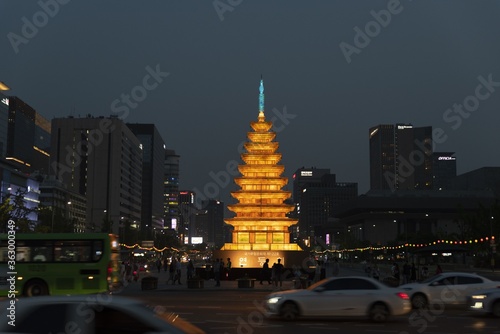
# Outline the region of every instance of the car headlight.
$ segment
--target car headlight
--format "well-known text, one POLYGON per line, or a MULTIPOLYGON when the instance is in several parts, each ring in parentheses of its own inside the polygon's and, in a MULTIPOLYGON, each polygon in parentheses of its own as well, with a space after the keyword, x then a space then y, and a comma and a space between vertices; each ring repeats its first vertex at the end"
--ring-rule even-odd
POLYGON ((481 300, 487 298, 488 295, 486 294, 479 294, 477 295, 472 295, 471 298, 474 299, 479 299, 481 300))
POLYGON ((269 298, 267 302, 270 304, 273 304, 278 303, 279 300, 283 298, 282 297, 276 296, 277 297, 273 297, 269 298))

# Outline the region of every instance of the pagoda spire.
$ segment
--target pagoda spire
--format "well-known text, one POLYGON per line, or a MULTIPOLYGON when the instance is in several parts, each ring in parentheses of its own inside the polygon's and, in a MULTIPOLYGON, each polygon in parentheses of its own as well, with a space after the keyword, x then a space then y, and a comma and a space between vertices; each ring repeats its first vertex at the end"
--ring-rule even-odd
POLYGON ((262 75, 261 76, 259 91, 259 117, 258 115, 259 120, 265 121, 264 120, 265 116, 264 115, 264 86, 263 82, 262 75))

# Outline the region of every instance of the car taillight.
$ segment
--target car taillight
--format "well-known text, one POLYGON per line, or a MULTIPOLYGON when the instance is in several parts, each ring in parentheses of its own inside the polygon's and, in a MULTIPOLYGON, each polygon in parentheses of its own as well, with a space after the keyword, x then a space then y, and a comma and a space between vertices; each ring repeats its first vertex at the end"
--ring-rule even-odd
POLYGON ((112 274, 113 270, 113 263, 111 260, 109 263, 108 261, 107 274, 107 280, 110 281, 111 279, 112 274))
POLYGON ((402 292, 399 292, 395 294, 402 299, 409 300, 409 297, 407 293, 402 292))

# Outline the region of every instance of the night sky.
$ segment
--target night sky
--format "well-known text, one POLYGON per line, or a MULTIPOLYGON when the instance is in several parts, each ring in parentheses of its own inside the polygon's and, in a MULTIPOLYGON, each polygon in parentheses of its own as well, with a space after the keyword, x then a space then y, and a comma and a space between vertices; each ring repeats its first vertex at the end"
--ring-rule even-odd
MULTIPOLYGON (((500 118, 500 1, 296 1, 230 0, 208 1, 92 1, 42 0, 38 1, 1 1, 0 79, 13 89, 7 94, 19 96, 49 120, 55 117, 117 115, 129 123, 155 123, 167 145, 181 156, 181 188, 204 190, 214 174, 221 176, 232 161, 241 162, 239 147, 258 115, 258 92, 260 76, 264 77, 266 117, 275 121, 286 177, 301 167, 330 168, 340 182, 359 182, 359 194, 369 191, 368 128, 378 124, 410 123, 416 126, 431 126, 441 129, 443 134, 434 151, 456 151, 458 174, 485 166, 499 166, 500 118)), ((233 201, 227 193, 235 188, 222 179, 216 190, 213 186, 209 192, 227 203, 233 201)))

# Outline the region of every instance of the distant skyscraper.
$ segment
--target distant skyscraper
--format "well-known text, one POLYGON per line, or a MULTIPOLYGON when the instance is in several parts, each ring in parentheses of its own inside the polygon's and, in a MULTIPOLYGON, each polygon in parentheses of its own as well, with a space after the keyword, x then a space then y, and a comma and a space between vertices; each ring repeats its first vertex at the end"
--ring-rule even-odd
POLYGON ((6 150, 6 159, 11 161, 22 171, 28 173, 38 171, 42 174, 48 174, 50 157, 49 153, 50 145, 50 133, 51 135, 50 123, 42 116, 36 112, 33 108, 18 97, 12 96, 7 98, 2 98, 3 104, 7 103, 9 108, 8 125, 7 145, 6 150))
POLYGON ((35 110, 19 98, 15 97, 8 97, 9 106, 8 135, 6 158, 16 164, 19 169, 25 172, 30 172, 33 160, 33 153, 35 126, 35 110))
POLYGON ((211 244, 217 249, 223 246, 225 241, 224 234, 224 203, 217 200, 206 200, 202 202, 202 207, 200 211, 203 214, 197 216, 196 227, 197 231, 201 232, 204 237, 204 242, 211 244), (201 220, 203 215, 205 215, 203 220, 201 220))
POLYGON ((333 219, 338 207, 345 202, 354 199, 358 196, 358 187, 357 183, 340 183, 336 181, 336 174, 330 174, 330 169, 304 168, 303 166, 294 173, 293 191, 294 195, 295 213, 298 219, 299 234, 302 238, 313 237, 324 237, 326 229, 333 219))
MULTIPOLYGON (((163 191, 164 194, 163 201, 165 228, 171 228, 177 231, 184 226, 179 225, 180 216, 179 209, 179 168, 180 156, 176 154, 174 150, 166 149, 164 157, 164 168, 163 191)), ((185 232, 180 231, 182 235, 185 232)))
POLYGON ((164 175, 165 144, 160 134, 154 124, 126 124, 139 140, 142 145, 142 204, 141 225, 142 237, 149 240, 153 240, 155 232, 164 229, 164 224, 163 197, 164 189, 163 185, 164 175))
POLYGON ((293 203, 300 203, 302 194, 304 188, 311 184, 315 183, 319 183, 324 175, 330 174, 330 169, 306 168, 302 167, 297 170, 293 175, 293 203))
POLYGON ((9 100, 7 96, 3 95, 0 90, 0 158, 5 158, 6 156, 7 146, 8 130, 9 108, 9 100))
POLYGON ((456 156, 454 158, 454 152, 433 152, 433 189, 438 190, 451 189, 453 179, 457 176, 456 156))
POLYGON ((388 189, 392 190, 405 189, 432 189, 432 126, 415 128, 410 124, 397 124, 395 125, 379 125, 369 129, 370 167, 370 190, 388 189))
POLYGON ((179 236, 183 242, 190 243, 193 237, 202 237, 202 235, 197 235, 196 230, 196 215, 198 212, 199 208, 196 207, 195 200, 196 196, 196 192, 192 191, 179 191, 179 195, 178 199, 179 203, 179 216, 178 225, 173 228, 177 231, 179 236))
POLYGON ((125 223, 133 229, 140 227, 141 215, 142 173, 142 145, 129 128, 118 118, 90 117, 84 118, 60 118, 52 120, 51 169, 58 179, 68 186, 68 190, 87 196, 87 231, 103 231, 110 230, 117 235, 125 223))

